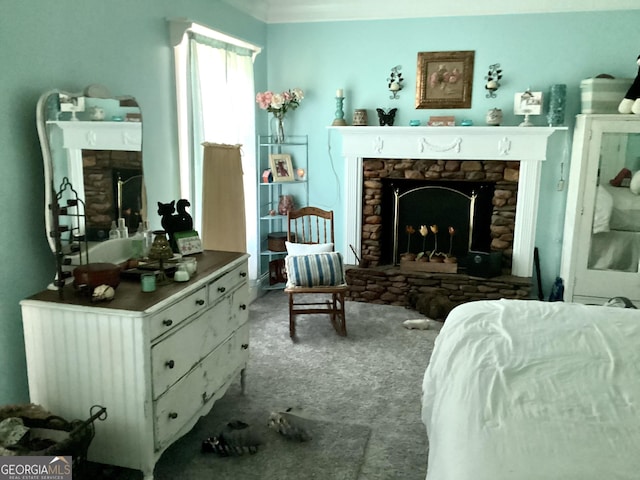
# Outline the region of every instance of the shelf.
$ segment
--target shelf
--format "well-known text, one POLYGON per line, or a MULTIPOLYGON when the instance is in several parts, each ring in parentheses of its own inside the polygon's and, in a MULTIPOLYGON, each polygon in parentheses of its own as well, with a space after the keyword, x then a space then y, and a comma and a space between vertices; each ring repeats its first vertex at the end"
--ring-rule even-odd
POLYGON ((274 260, 281 259, 286 256, 287 251, 273 251, 268 248, 268 238, 270 234, 286 230, 287 215, 268 215, 269 211, 277 212, 280 199, 282 195, 292 195, 296 209, 309 204, 308 177, 308 137, 304 135, 287 136, 284 143, 277 143, 271 135, 260 135, 257 142, 258 146, 257 171, 259 175, 255 182, 262 188, 258 188, 258 211, 260 215, 258 221, 258 252, 259 278, 265 278, 260 284, 262 289, 267 290, 284 289, 285 283, 269 285, 269 264, 274 260), (261 173, 270 168, 270 158, 271 154, 285 154, 291 157, 293 171, 303 169, 305 174, 301 179, 296 175, 292 181, 281 181, 265 182, 261 173))

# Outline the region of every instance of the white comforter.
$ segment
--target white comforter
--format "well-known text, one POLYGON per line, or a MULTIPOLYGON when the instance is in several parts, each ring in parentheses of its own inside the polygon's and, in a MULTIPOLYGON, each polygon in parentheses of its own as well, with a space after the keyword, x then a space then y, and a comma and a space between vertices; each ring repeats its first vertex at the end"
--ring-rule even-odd
POLYGON ((585 480, 640 479, 640 310, 522 300, 473 301, 455 308, 448 317, 436 341, 434 351, 424 377, 422 418, 429 438, 428 480, 585 480))

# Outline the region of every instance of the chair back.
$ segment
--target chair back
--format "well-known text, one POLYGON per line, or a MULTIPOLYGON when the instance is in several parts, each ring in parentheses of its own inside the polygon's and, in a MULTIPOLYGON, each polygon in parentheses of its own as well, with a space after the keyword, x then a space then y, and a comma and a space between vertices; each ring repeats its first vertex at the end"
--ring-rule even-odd
POLYGON ((333 211, 328 211, 315 207, 303 207, 297 210, 292 210, 288 212, 287 219, 288 228, 287 233, 287 240, 290 242, 310 244, 327 243, 334 243, 334 229, 333 211))

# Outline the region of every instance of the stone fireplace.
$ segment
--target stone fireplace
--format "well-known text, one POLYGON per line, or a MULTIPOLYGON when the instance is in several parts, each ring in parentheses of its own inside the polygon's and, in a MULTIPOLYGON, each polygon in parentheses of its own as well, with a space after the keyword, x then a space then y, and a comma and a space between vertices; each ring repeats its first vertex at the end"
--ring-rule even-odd
MULTIPOLYGON (((476 224, 474 229, 479 230, 484 227, 486 238, 477 238, 471 243, 473 250, 485 252, 492 251, 502 252, 503 268, 511 270, 519 169, 519 162, 489 161, 428 160, 368 159, 363 159, 362 229, 361 234, 360 256, 370 267, 395 263, 388 251, 397 247, 399 251, 406 251, 414 241, 414 250, 422 250, 415 244, 421 240, 419 234, 412 235, 413 239, 409 238, 407 248, 407 234, 403 231, 404 225, 394 225, 393 213, 389 207, 389 191, 401 183, 407 189, 416 189, 424 185, 439 186, 447 190, 454 188, 459 190, 461 185, 469 185, 468 191, 480 195, 483 187, 490 191, 489 198, 484 199, 486 213, 486 226, 476 224), (390 237, 395 234, 400 245, 391 245, 390 237)), ((447 243, 447 227, 453 223, 459 231, 463 225, 453 219, 449 223, 440 225, 440 242, 447 243)), ((423 221, 411 226, 418 229, 421 224, 431 224, 431 216, 425 216, 423 221)), ((430 197, 434 203, 440 203, 436 188, 430 197)))
POLYGON ((530 294, 541 165, 546 158, 548 138, 561 127, 331 127, 341 135, 346 174, 347 195, 345 199, 344 244, 338 247, 345 255, 346 264, 357 264, 355 251, 370 264, 369 268, 349 268, 347 274, 351 290, 349 298, 353 300, 415 306, 417 296, 445 298, 446 307, 472 300, 499 298, 527 298, 530 294), (383 232, 380 204, 384 180, 390 178, 446 181, 491 182, 493 190, 489 245, 491 250, 503 252, 503 276, 488 279, 469 276, 463 273, 448 274, 405 271, 398 266, 386 263, 381 247, 383 232))

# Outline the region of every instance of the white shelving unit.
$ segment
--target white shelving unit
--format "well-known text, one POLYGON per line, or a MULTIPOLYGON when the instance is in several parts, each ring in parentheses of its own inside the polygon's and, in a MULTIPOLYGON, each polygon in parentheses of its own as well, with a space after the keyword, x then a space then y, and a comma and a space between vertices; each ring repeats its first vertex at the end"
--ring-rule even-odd
POLYGON ((273 273, 276 261, 286 256, 286 251, 274 251, 269 249, 269 234, 285 233, 287 229, 286 221, 287 217, 278 213, 278 205, 282 195, 293 195, 295 209, 308 205, 308 135, 286 136, 283 142, 277 142, 275 137, 270 135, 258 135, 258 142, 258 219, 259 251, 259 279, 263 289, 284 289, 284 283, 276 281, 270 273, 270 264, 273 273), (272 174, 273 181, 264 181, 263 172, 271 167, 270 162, 270 156, 285 154, 291 157, 293 181, 278 181, 277 176, 272 174), (299 175, 300 168, 305 174, 299 175))

